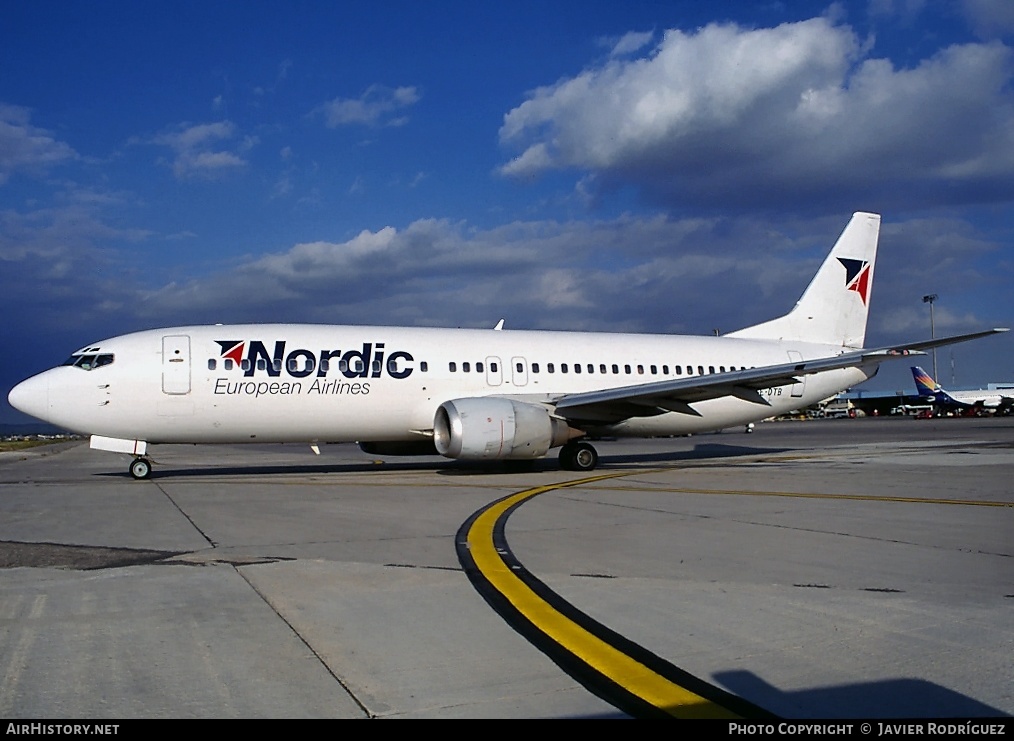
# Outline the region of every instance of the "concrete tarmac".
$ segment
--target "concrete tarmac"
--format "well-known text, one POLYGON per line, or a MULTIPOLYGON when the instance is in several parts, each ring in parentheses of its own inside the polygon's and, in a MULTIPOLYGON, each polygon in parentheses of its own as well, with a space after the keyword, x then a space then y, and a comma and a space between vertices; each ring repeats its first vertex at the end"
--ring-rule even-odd
MULTIPOLYGON (((559 470, 554 457, 523 471, 466 465, 438 458, 376 459, 349 445, 323 446, 319 458, 303 446, 156 446, 154 477, 140 482, 127 476, 127 457, 88 450, 87 444, 61 444, 0 457, 0 717, 12 719, 496 717, 624 717, 616 704, 593 693, 507 623, 473 587, 456 555, 456 533, 474 512, 512 493, 589 476, 559 470)), ((925 420, 891 418, 765 423, 748 436, 740 430, 685 438, 599 442, 600 472, 625 474, 534 495, 511 513, 504 532, 511 553, 559 599, 684 672, 785 719, 1010 717, 1014 708, 1014 418, 925 420)))

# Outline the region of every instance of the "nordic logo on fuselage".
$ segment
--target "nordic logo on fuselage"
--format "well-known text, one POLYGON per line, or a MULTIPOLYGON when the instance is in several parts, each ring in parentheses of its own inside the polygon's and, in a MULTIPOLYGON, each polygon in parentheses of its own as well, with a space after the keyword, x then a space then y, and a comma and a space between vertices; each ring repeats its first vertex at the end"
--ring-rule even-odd
POLYGON ((215 340, 221 347, 221 358, 225 370, 242 369, 244 377, 252 377, 259 372, 271 377, 279 377, 284 369, 287 375, 298 378, 303 378, 313 375, 325 377, 334 364, 345 378, 380 378, 384 373, 394 379, 405 379, 413 373, 413 356, 404 350, 385 352, 385 342, 363 342, 361 349, 344 350, 336 349, 324 349, 317 351, 301 348, 286 351, 287 340, 276 340, 270 354, 265 343, 259 340, 215 340))

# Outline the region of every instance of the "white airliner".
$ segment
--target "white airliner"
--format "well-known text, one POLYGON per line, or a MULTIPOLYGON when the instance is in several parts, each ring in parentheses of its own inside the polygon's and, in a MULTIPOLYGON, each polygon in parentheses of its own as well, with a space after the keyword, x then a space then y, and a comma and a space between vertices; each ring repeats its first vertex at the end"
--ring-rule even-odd
POLYGON ((560 446, 560 463, 567 470, 591 471, 599 455, 586 439, 601 436, 658 436, 705 432, 741 425, 817 402, 873 377, 884 360, 991 334, 1002 329, 870 350, 863 349, 881 216, 856 212, 791 313, 723 336, 686 336, 482 329, 413 328, 279 324, 192 326, 138 332, 91 344, 74 353, 64 364, 23 381, 8 394, 12 407, 63 428, 90 435, 92 448, 132 454, 129 472, 138 479, 151 475, 148 445, 163 443, 306 442, 356 442, 374 454, 438 454, 461 460, 532 460, 560 446))
POLYGON ((974 390, 948 391, 941 387, 922 367, 912 366, 912 371, 919 397, 938 407, 946 409, 985 410, 1006 414, 1014 405, 1014 388, 999 390, 980 389, 974 390))

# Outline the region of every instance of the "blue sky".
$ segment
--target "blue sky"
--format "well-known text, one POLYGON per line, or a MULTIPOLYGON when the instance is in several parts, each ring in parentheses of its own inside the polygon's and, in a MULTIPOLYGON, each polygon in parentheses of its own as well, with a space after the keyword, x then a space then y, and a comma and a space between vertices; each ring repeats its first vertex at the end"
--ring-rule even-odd
MULTIPOLYGON (((133 330, 190 323, 261 321, 488 326, 505 316, 508 327, 694 333, 729 331, 788 311, 852 212, 871 209, 884 216, 867 343, 879 345, 929 336, 929 311, 921 296, 933 292, 937 335, 1014 325, 1014 4, 1007 0, 841 3, 566 2, 145 2, 7 4, 0 30, 0 304, 6 360, 0 371, 0 423, 24 420, 5 404, 8 388, 93 341, 133 330)), ((962 387, 1014 379, 1014 340, 1008 335, 939 350, 940 381, 962 387)), ((898 363, 864 386, 871 389, 912 388, 907 364, 898 363)))

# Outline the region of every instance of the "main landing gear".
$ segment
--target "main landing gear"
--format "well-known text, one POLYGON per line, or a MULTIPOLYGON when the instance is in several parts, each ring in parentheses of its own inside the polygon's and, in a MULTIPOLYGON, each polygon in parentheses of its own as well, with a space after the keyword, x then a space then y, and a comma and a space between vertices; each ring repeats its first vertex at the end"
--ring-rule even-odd
POLYGON ((128 469, 131 476, 136 479, 142 480, 150 477, 152 469, 151 461, 147 458, 139 457, 132 461, 128 469))
POLYGON ((586 442, 569 442, 560 449, 559 457, 561 468, 571 471, 590 472, 598 465, 598 453, 591 444, 586 442))

